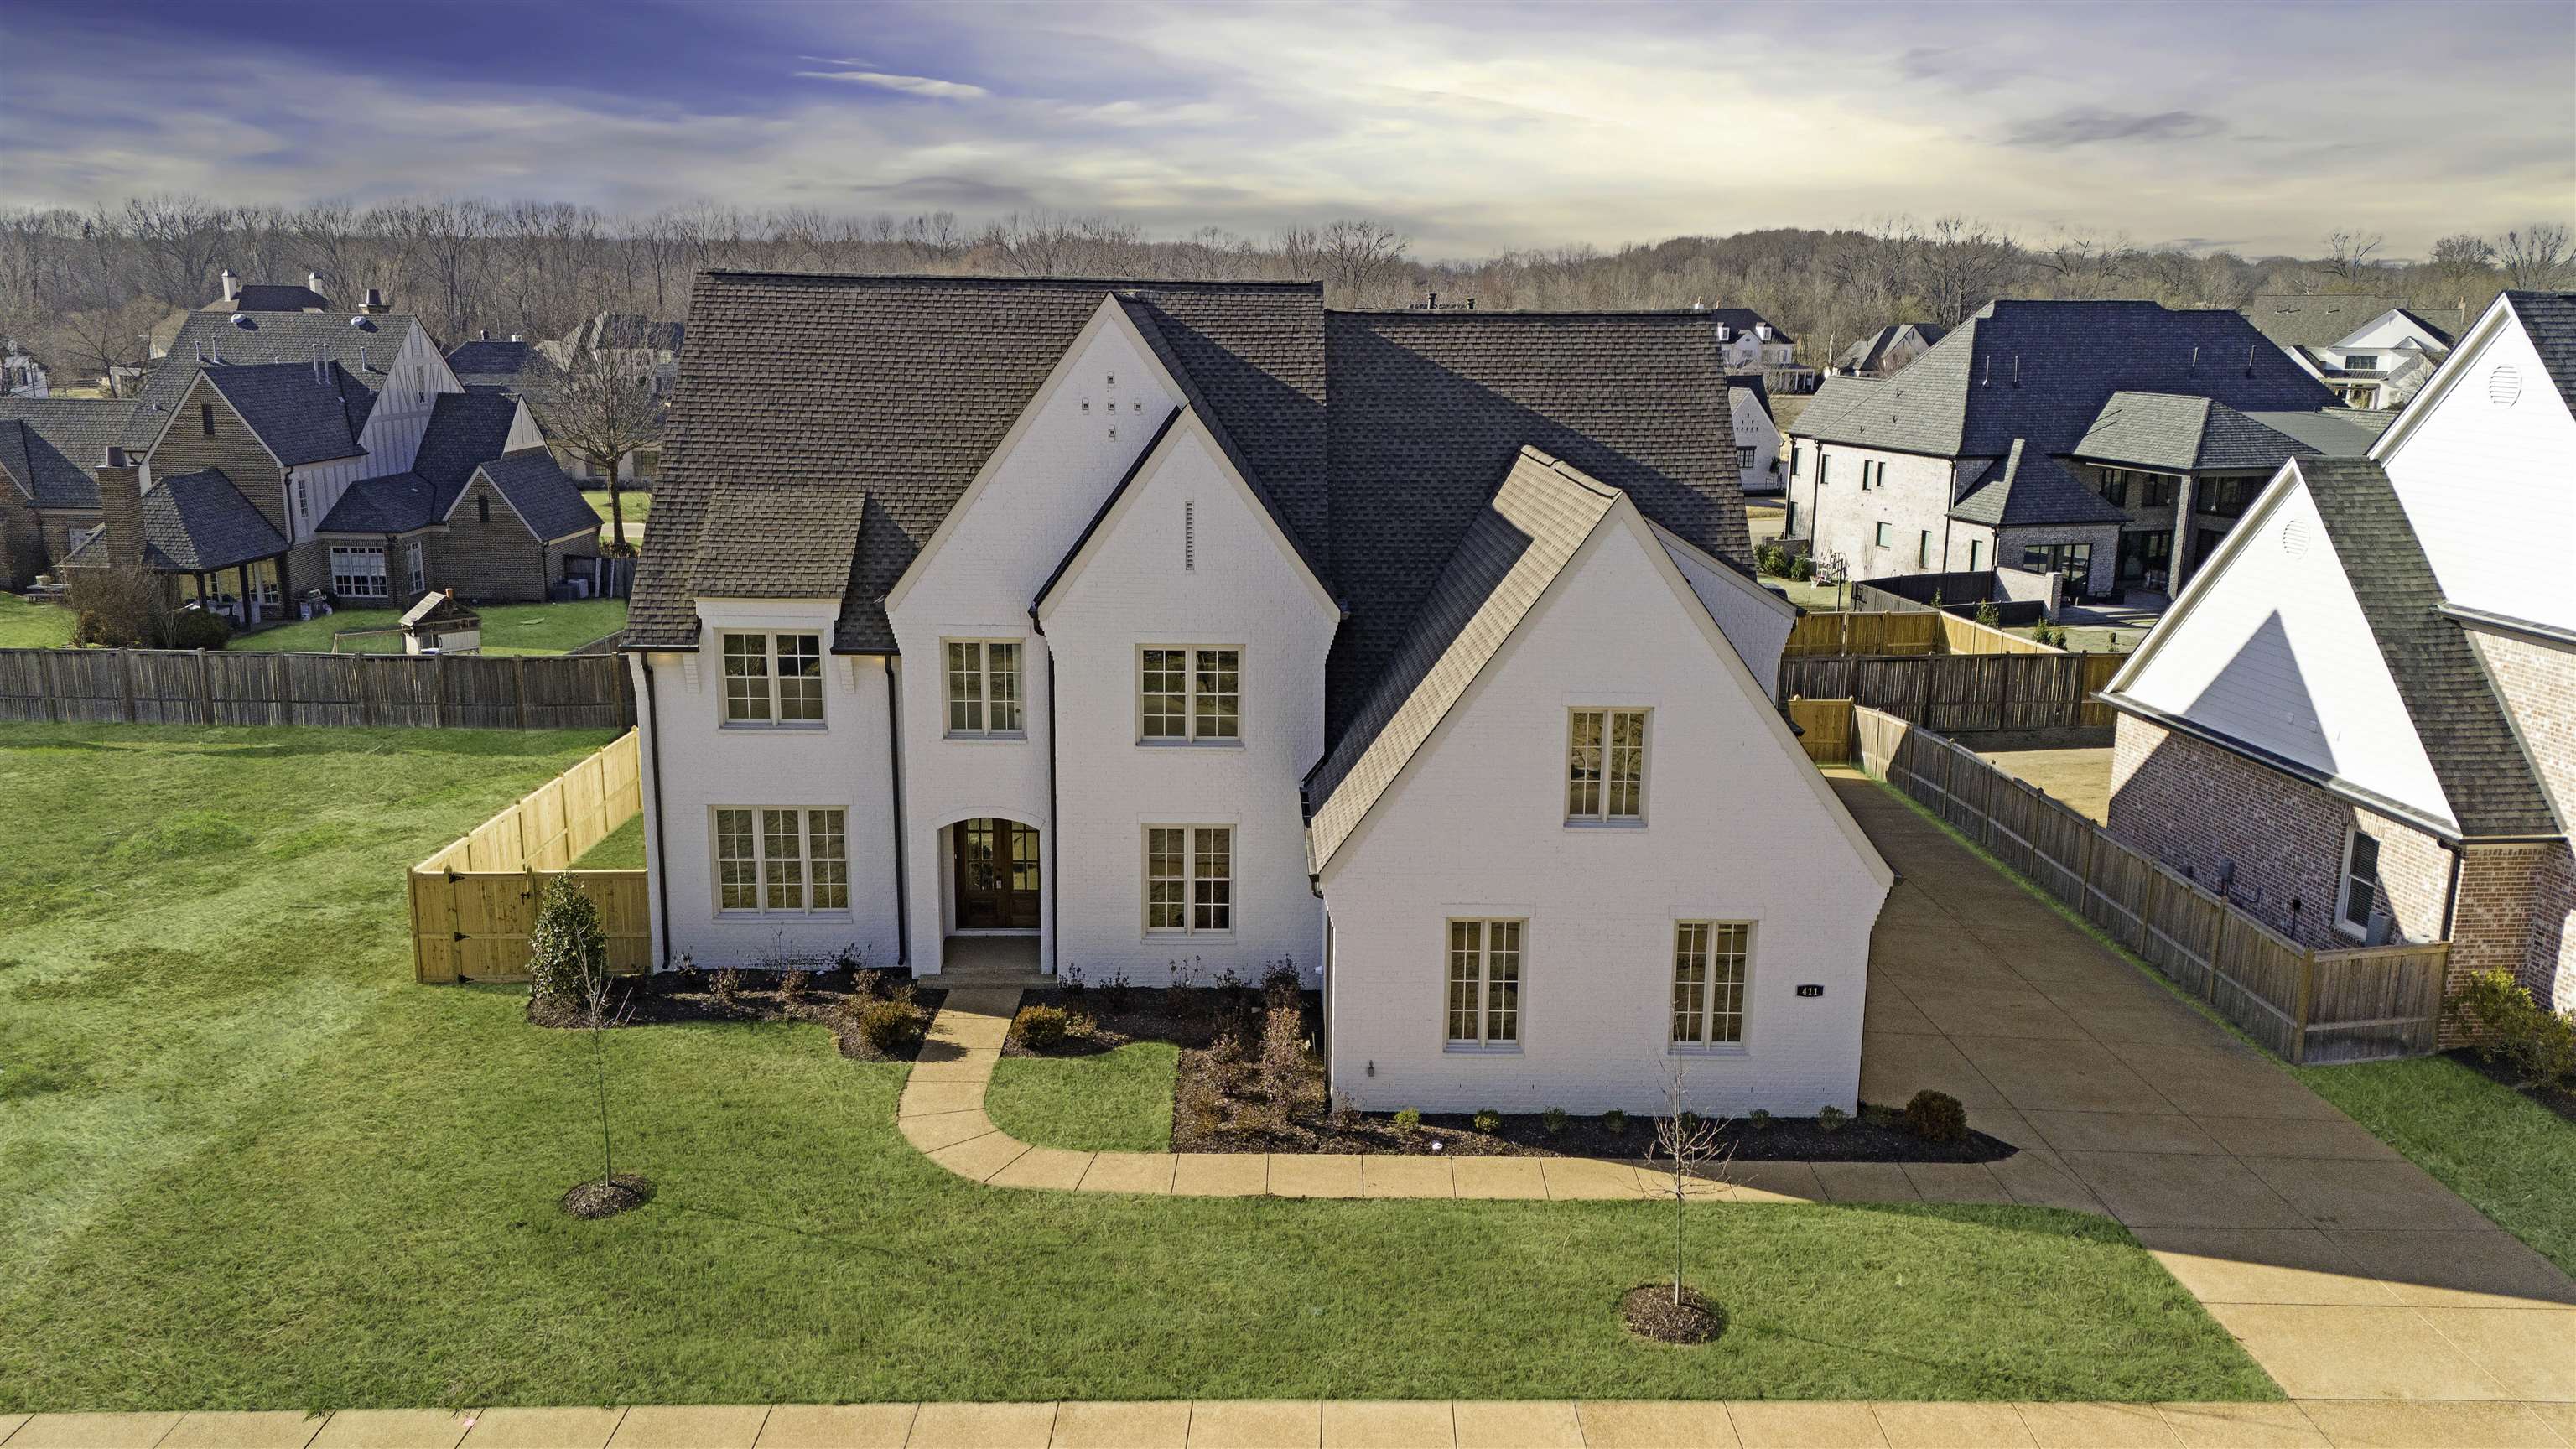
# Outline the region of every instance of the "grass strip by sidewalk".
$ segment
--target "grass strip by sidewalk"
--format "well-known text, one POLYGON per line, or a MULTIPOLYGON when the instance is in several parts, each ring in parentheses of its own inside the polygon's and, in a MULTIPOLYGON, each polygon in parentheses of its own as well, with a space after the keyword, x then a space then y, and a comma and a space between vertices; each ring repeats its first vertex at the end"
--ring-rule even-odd
POLYGON ((997 1063, 985 1108, 1000 1130, 1030 1144, 1081 1151, 1171 1151, 1178 1047, 1168 1042, 1135 1042, 1096 1056, 1049 1058, 1004 1057, 997 1063))

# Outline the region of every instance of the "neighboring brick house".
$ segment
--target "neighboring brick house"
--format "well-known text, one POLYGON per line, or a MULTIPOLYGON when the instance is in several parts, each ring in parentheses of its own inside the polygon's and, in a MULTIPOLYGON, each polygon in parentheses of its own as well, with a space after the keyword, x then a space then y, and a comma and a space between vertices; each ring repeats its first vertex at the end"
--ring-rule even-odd
POLYGON ((1830 375, 1881 378, 1893 375, 1944 337, 1947 329, 1928 323, 1900 323, 1888 325, 1850 345, 1829 367, 1830 375))
POLYGON ((2453 975, 2502 968, 2558 1007, 2576 1006, 2576 871, 2566 835, 2576 812, 2576 607, 2565 587, 2566 539, 2576 532, 2576 294, 2507 293, 2478 321, 2366 459, 2299 458, 2287 463, 2103 696, 2120 714, 2109 821, 2113 834, 2175 865, 2304 944, 2325 948, 2383 941, 2451 940, 2453 975))
MULTIPOLYGON (((2205 502, 2241 509, 2240 498, 2195 498, 2189 469, 2176 476, 2170 528, 2098 506, 2129 483, 2078 455, 2086 437, 2163 399, 2162 418, 2207 420, 2209 402, 2258 421, 2260 430, 2227 434, 2267 445, 2257 476, 2266 476, 2286 458, 2318 451, 2358 456, 2371 442, 2366 430, 2333 428, 2341 444, 2326 446, 2318 414, 2339 402, 2334 392, 2281 354, 2236 312, 2170 310, 2150 301, 1996 301, 1983 308, 1891 376, 1832 376, 1789 429, 1789 537, 1807 540, 1819 561, 1840 563, 1856 578, 2011 567, 2067 573, 2069 596, 2110 597, 2145 583, 2158 536, 2187 550, 2205 502), (2083 505, 2065 488, 2048 490, 2065 507, 2053 516, 2023 514, 2021 539, 1999 539, 1992 527, 1955 511, 1985 485, 2018 445, 2026 468, 2050 459, 2102 497, 2083 505)), ((2159 463, 2186 445, 2177 427, 2160 453, 2159 463)), ((2230 477, 2242 472, 2244 448, 2228 455, 2230 477)), ((2197 421, 2187 447, 2198 449, 2197 421)))
POLYGON ((84 542, 103 521, 94 470, 107 448, 122 441, 125 417, 119 404, 93 399, 0 397, 0 528, 8 531, 10 578, 0 578, 0 585, 21 589, 84 542))
POLYGON ((1704 314, 1328 312, 1317 284, 708 273, 698 279, 661 487, 624 642, 638 689, 656 962, 705 966, 851 955, 946 981, 1165 980, 1290 967, 1325 993, 1323 1044, 1335 1086, 1370 1108, 1652 1109, 1667 1062, 1686 1066, 1706 1111, 1853 1109, 1869 936, 1891 876, 1789 734, 1770 685, 1796 611, 1753 580, 1715 322, 1704 314))

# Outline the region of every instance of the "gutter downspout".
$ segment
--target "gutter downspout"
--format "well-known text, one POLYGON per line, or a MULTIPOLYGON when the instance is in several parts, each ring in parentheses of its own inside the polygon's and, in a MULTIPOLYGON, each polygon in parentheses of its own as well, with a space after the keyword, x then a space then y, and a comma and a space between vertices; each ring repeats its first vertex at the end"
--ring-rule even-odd
POLYGON ((908 914, 908 879, 906 865, 898 676, 895 655, 881 656, 888 690, 889 724, 890 801, 894 834, 894 857, 898 922, 898 966, 908 969, 911 963, 908 914))
MULTIPOLYGON (((1057 675, 1051 644, 1047 662, 1048 684, 1047 752, 1048 820, 1046 830, 1049 956, 1040 965, 1045 974, 1056 975, 1061 953, 1060 934, 1060 824, 1058 798, 1057 675)), ((1034 630, 1042 639, 1046 635, 1034 600, 1027 610, 1034 630)))
POLYGON ((658 968, 669 970, 671 935, 668 889, 670 868, 663 840, 663 820, 666 813, 660 768, 658 707, 649 655, 639 652, 634 656, 643 681, 648 762, 651 779, 652 848, 654 860, 662 867, 654 873, 663 947, 658 968))
POLYGON ((2446 897, 2442 919, 2441 936, 2444 941, 2450 941, 2454 934, 2459 893, 2468 845, 2463 842, 2452 851, 2453 859, 2446 888, 2446 897))

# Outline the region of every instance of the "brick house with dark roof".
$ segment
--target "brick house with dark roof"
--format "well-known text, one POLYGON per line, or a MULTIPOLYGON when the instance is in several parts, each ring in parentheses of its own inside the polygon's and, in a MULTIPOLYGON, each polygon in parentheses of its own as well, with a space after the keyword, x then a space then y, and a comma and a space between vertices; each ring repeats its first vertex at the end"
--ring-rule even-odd
POLYGON ((1331 313, 1317 285, 715 273, 699 278, 625 643, 641 703, 657 962, 859 958, 948 982, 1258 977, 1283 963, 1325 989, 1335 1082, 1366 1102, 1645 1108, 1661 1051, 1691 1050, 1711 1108, 1851 1106, 1868 932, 1889 877, 1804 759, 1769 695, 1794 610, 1752 579, 1716 324, 1707 314, 1331 313), (1441 830, 1450 811, 1448 859, 1411 859, 1397 842, 1441 830), (1480 799, 1430 781, 1464 769, 1488 777, 1480 799), (1830 991, 1821 1006, 1793 996, 1788 962, 1830 991), (1675 1012, 1677 972, 1700 1006, 1675 1012))
POLYGON ((2576 1006, 2576 869, 2567 834, 2576 813, 2576 613, 2563 586, 2564 547, 2576 516, 2576 294, 2504 293, 2364 459, 2293 458, 2103 695, 2120 714, 2109 819, 2112 832, 2213 887, 2299 942, 2320 948, 2448 940, 2452 975, 2501 968, 2558 1008, 2576 1006))

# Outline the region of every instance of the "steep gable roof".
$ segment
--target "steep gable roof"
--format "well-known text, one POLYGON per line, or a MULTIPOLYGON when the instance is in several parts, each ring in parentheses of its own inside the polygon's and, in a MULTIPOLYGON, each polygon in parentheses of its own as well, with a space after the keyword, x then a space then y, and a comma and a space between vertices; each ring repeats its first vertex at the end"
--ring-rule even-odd
POLYGON ((2127 510, 2113 505, 2071 475, 2051 457, 2027 449, 2024 440, 2015 439, 2002 463, 1950 508, 1949 517, 1998 528, 2126 522, 2127 510))
POLYGON ((1535 448, 1522 448, 1432 584, 1405 639, 1344 730, 1305 782, 1310 812, 1310 871, 1320 871, 1376 804, 1617 503, 1620 492, 1535 448))
MULTIPOLYGON (((209 572, 285 553, 289 543, 220 470, 210 469, 157 480, 140 498, 147 566, 166 572, 209 572)), ((65 559, 66 567, 97 567, 108 562, 108 542, 102 531, 65 559)))
POLYGON ((35 508, 98 509, 100 502, 93 469, 103 462, 106 447, 121 444, 133 406, 131 400, 0 397, 0 462, 29 494, 35 508))
POLYGON ((2331 348, 2356 331, 2392 311, 2401 312, 2448 345, 2470 320, 2457 308, 2408 309, 2399 298, 2366 294, 2261 294, 2251 298, 2241 312, 2250 324, 2279 346, 2297 348, 2331 348))
POLYGON ((234 297, 228 299, 218 298, 205 304, 200 310, 227 312, 287 312, 326 311, 331 307, 328 299, 304 284, 245 283, 239 286, 234 297))
POLYGON ((474 471, 492 482, 539 540, 548 542, 597 532, 603 520, 582 495, 578 484, 565 473, 547 450, 539 446, 505 454, 483 461, 474 471))
POLYGON ((463 343, 448 353, 445 359, 461 384, 471 390, 507 390, 524 386, 559 371, 551 360, 533 344, 522 340, 495 339, 486 337, 463 343))
POLYGON ((1947 457, 2001 457, 2018 436, 2045 454, 2065 454, 2085 434, 2111 393, 2124 390, 2205 396, 2239 410, 2314 410, 2340 400, 2234 312, 2171 310, 2149 301, 1997 301, 1990 303, 1888 379, 1830 377, 1791 430, 1801 438, 1947 457))
POLYGON ((317 349, 366 397, 348 399, 359 427, 387 379, 387 372, 409 333, 426 328, 411 314, 274 312, 242 313, 190 312, 170 346, 169 352, 145 374, 124 442, 135 450, 149 447, 181 402, 197 371, 206 365, 311 364, 317 349))
POLYGON ((401 532, 428 526, 447 516, 478 466, 502 456, 519 404, 515 398, 495 393, 444 393, 435 397, 411 470, 362 479, 348 487, 317 526, 323 532, 401 532))
POLYGON ((2550 292, 2516 290, 2504 292, 2503 297, 2525 329, 2564 402, 2572 412, 2576 412, 2576 291, 2550 292))
POLYGON ((762 485, 718 483, 711 497, 696 556, 693 586, 698 597, 840 598, 849 587, 868 496, 861 486, 821 479, 762 485))
POLYGON ((1690 309, 1692 315, 1726 327, 1730 341, 1759 335, 1758 329, 1769 326, 1770 332, 1765 341, 1785 344, 1794 343, 1795 339, 1754 309, 1734 306, 1711 307, 1700 306, 1690 309))
POLYGON ((346 398, 356 384, 331 363, 319 374, 309 362, 206 367, 201 373, 283 466, 362 456, 356 433, 364 421, 353 422, 346 398))
MULTIPOLYGON (((2069 452, 2077 457, 2177 473, 2209 471, 2271 471, 2292 456, 2318 456, 2320 450, 2230 407, 2201 396, 2127 391, 2113 392, 2085 434, 2069 452)), ((2355 440, 2366 446, 2366 439, 2356 432, 2355 440)))
POLYGON ((1918 349, 1927 348, 1941 340, 1948 330, 1930 323, 1899 323, 1885 326, 1854 343, 1835 359, 1835 365, 1863 372, 1873 371, 1882 366, 1890 351, 1901 343, 1912 342, 1918 349))

